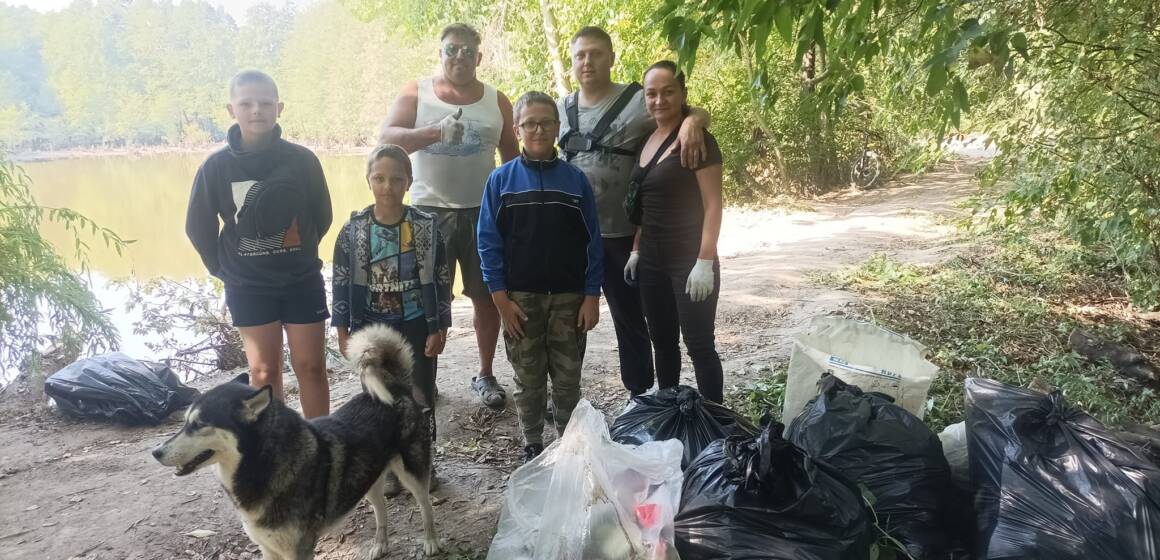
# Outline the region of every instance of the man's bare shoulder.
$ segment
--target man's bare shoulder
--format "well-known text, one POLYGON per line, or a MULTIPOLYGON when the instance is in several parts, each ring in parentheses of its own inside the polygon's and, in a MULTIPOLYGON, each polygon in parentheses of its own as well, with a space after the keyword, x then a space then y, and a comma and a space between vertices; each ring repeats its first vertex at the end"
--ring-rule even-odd
POLYGON ((502 91, 496 90, 497 96, 497 102, 500 108, 508 111, 512 111, 512 103, 508 97, 502 91))
POLYGON ((418 89, 419 79, 414 79, 406 82, 401 89, 399 95, 401 97, 417 97, 418 93, 418 89))

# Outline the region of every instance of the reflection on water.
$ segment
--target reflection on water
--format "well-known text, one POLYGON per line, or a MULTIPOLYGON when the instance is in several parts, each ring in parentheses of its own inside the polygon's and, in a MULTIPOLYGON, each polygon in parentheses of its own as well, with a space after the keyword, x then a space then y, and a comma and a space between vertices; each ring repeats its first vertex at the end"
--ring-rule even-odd
MULTIPOLYGON (((32 191, 40 205, 71 208, 133 242, 121 256, 105 247, 99 238, 84 238, 89 245, 90 273, 88 277, 102 306, 108 310, 121 336, 121 349, 134 358, 158 360, 167 356, 158 356, 147 347, 146 342, 158 342, 158 336, 147 333, 134 334, 133 323, 141 318, 139 312, 126 312, 125 306, 129 293, 109 282, 133 276, 142 280, 163 277, 173 279, 203 279, 208 276, 184 232, 185 213, 194 173, 207 154, 162 154, 145 156, 93 157, 21 164, 32 180, 32 191)), ((362 209, 373 202, 365 181, 365 155, 320 155, 332 199, 334 222, 318 250, 324 262, 331 259, 337 233, 352 211, 362 209)), ((72 243, 67 232, 59 224, 45 223, 43 231, 48 239, 68 257, 72 257, 72 243)), ((190 344, 196 341, 191 333, 173 333, 179 343, 190 344)), ((0 371, 0 386, 15 372, 0 371)), ((52 332, 48 325, 42 325, 42 332, 52 332)), ((460 289, 457 277, 456 292, 460 289)))
MULTIPOLYGON (((67 207, 78 211, 127 239, 135 240, 122 257, 104 248, 99 239, 90 239, 90 259, 93 270, 108 278, 201 277, 206 274, 199 258, 184 234, 185 211, 194 174, 206 154, 163 154, 138 157, 128 156, 82 158, 22 164, 33 183, 33 193, 40 204, 52 207, 67 207)), ((361 155, 338 156, 322 154, 321 161, 328 181, 335 217, 334 224, 320 247, 320 256, 329 261, 337 232, 352 210, 360 209, 373 202, 364 180, 365 160, 361 155)), ((67 250, 71 248, 66 232, 59 226, 47 225, 47 237, 57 246, 67 250)))

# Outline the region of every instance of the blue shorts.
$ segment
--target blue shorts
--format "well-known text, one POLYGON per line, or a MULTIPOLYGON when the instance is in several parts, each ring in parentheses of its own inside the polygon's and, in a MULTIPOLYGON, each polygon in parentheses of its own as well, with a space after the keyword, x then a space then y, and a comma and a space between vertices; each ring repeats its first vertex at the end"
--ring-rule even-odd
POLYGON ((291 324, 310 324, 324 321, 330 316, 324 287, 312 287, 299 290, 275 290, 265 291, 253 288, 231 288, 226 285, 225 292, 226 305, 230 312, 234 327, 251 327, 276 322, 291 324))

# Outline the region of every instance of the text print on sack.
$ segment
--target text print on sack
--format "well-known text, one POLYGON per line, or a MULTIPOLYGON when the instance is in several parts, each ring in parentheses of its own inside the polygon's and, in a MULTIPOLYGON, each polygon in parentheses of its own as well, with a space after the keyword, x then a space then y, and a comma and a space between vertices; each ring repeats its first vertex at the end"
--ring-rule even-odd
MULTIPOLYGON (((900 381, 902 376, 900 374, 883 369, 873 369, 866 366, 852 365, 846 360, 838 356, 830 355, 827 360, 828 364, 833 368, 860 374, 872 376, 895 381, 900 381)), ((828 373, 835 374, 832 368, 828 373)))

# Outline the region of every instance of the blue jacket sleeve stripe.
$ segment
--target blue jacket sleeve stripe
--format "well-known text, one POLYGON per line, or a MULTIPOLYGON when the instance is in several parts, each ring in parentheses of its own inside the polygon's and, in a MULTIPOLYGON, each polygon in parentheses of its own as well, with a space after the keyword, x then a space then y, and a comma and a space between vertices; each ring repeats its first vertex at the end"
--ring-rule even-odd
POLYGON ((506 283, 504 273, 504 244, 497 225, 497 214, 501 208, 500 186, 503 182, 496 178, 506 167, 501 167, 491 173, 486 183, 481 205, 477 230, 477 242, 483 278, 491 293, 506 290, 506 283))

